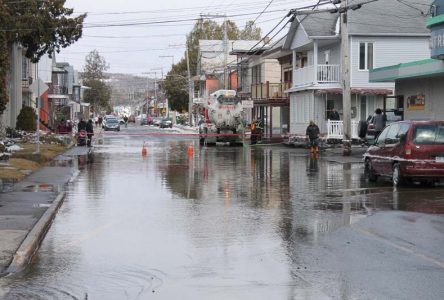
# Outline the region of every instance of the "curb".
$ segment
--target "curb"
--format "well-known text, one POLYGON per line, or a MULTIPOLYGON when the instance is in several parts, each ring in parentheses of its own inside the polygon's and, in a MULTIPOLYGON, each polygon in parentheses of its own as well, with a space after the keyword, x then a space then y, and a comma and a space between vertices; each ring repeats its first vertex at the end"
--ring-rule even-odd
POLYGON ((12 261, 6 271, 6 273, 16 273, 22 271, 31 261, 33 257, 38 250, 42 241, 50 227, 52 222, 66 195, 66 192, 61 192, 52 203, 50 207, 48 208, 23 241, 14 255, 12 261))

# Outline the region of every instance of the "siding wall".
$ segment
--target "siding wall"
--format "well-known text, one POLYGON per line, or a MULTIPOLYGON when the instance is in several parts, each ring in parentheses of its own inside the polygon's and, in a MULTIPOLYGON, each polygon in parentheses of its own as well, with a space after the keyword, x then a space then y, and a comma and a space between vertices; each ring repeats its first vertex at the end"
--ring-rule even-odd
POLYGON ((438 77, 418 79, 414 79, 402 80, 396 83, 396 87, 397 95, 404 95, 404 107, 405 109, 404 118, 408 120, 423 119, 444 119, 444 101, 442 95, 444 95, 444 76, 438 76, 438 77), (424 94, 425 98, 425 110, 408 110, 406 100, 410 96, 419 94, 424 94))
POLYGON ((314 96, 313 91, 305 91, 307 92, 291 93, 290 96, 290 133, 292 134, 305 135, 305 131, 311 118, 314 116, 314 111, 315 107, 313 99, 314 96))
POLYGON ((278 60, 276 59, 266 59, 264 62, 264 68, 265 72, 264 73, 265 77, 263 82, 269 81, 271 83, 279 83, 281 80, 281 65, 280 65, 278 60))
POLYGON ((305 32, 305 30, 303 30, 302 26, 299 26, 296 32, 291 45, 291 49, 294 49, 310 43, 311 41, 307 36, 305 32))
POLYGON ((376 68, 423 59, 430 56, 428 37, 365 37, 353 36, 351 39, 351 79, 351 87, 362 87, 393 88, 395 83, 369 83, 369 76, 368 71, 363 71, 359 70, 359 42, 374 42, 374 68, 376 68))

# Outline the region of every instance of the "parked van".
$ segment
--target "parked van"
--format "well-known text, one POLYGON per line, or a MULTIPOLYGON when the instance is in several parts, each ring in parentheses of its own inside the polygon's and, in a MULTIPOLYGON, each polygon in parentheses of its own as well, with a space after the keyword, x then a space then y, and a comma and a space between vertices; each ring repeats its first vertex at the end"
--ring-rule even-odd
POLYGON ((370 146, 364 155, 366 173, 370 181, 376 181, 379 176, 391 177, 392 181, 395 186, 406 182, 419 181, 425 184, 431 184, 444 179, 444 121, 402 121, 392 123, 384 129, 375 141, 374 145, 370 146))

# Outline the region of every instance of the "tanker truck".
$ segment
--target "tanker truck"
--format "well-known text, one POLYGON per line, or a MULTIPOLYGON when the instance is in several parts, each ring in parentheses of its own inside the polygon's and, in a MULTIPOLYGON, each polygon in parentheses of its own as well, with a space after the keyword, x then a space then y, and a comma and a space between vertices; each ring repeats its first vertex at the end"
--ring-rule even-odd
POLYGON ((228 143, 231 145, 235 144, 239 144, 243 142, 245 128, 243 108, 241 99, 236 96, 236 91, 232 90, 219 90, 209 95, 209 97, 203 100, 202 107, 202 114, 199 126, 200 141, 201 145, 205 144, 228 143))

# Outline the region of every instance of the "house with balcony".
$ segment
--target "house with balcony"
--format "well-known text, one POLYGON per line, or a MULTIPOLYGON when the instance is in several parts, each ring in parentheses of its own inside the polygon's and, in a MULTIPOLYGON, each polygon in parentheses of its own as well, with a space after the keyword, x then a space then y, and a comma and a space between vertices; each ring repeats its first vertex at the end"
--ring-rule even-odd
POLYGON ((79 79, 78 72, 73 67, 73 66, 66 62, 56 62, 55 57, 53 57, 51 71, 51 81, 47 83, 49 87, 47 98, 47 113, 49 116, 48 120, 49 126, 53 128, 56 122, 62 119, 69 120, 74 120, 80 118, 82 110, 82 105, 88 105, 81 102, 82 87, 79 79))
POLYGON ((279 137, 288 132, 289 115, 289 98, 286 92, 291 86, 292 67, 287 65, 291 63, 291 51, 287 50, 282 50, 283 42, 270 46, 264 46, 260 45, 253 49, 244 50, 240 49, 234 50, 229 54, 237 55, 237 72, 239 75, 238 93, 242 98, 253 101, 253 108, 247 111, 247 123, 255 120, 259 120, 263 123, 265 137, 270 138, 279 137))
MULTIPOLYGON (((410 5, 394 0, 387 0, 364 4, 360 9, 348 11, 350 73, 352 126, 352 136, 357 139, 357 125, 360 120, 364 120, 378 108, 396 109, 399 104, 394 100, 386 101, 387 96, 394 94, 395 82, 369 82, 369 70, 379 67, 422 58, 429 52, 429 33, 424 26, 430 0, 419 0, 410 5)), ((341 29, 340 14, 327 12, 305 16, 298 16, 291 25, 283 49, 292 50, 293 71, 292 86, 288 91, 290 98, 290 133, 303 136, 310 120, 314 120, 318 125, 322 133, 331 138, 342 138, 342 121, 328 122, 329 112, 334 108, 338 111, 342 120, 341 47, 341 29)))

